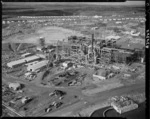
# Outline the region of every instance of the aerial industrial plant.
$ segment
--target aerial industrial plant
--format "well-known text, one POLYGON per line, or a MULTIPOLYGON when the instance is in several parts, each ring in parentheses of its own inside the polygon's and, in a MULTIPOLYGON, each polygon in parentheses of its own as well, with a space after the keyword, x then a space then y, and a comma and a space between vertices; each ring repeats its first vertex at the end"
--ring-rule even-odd
MULTIPOLYGON (((124 13, 120 12, 111 12, 100 14, 102 15, 96 14, 90 15, 83 10, 80 15, 41 16, 37 15, 20 15, 11 17, 9 9, 14 9, 7 6, 3 6, 4 12, 3 11, 2 34, 2 104, 3 116, 23 117, 52 116, 76 116, 89 117, 95 110, 106 107, 112 107, 119 115, 141 108, 138 105, 145 101, 145 39, 144 41, 145 33, 145 23, 144 12, 140 11, 136 13, 133 11, 127 12, 127 9, 124 13)), ((135 8, 135 10, 144 8, 135 8)))

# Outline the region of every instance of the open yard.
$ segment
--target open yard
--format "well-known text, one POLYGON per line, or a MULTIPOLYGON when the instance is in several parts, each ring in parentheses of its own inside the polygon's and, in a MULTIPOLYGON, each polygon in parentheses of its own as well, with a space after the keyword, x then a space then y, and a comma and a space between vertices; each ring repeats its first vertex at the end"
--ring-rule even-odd
POLYGON ((49 26, 51 27, 48 27, 42 28, 36 31, 35 33, 23 36, 13 36, 13 37, 6 39, 8 40, 3 41, 3 43, 9 42, 18 43, 26 43, 37 44, 38 46, 39 42, 40 41, 38 41, 40 37, 44 37, 45 38, 45 42, 48 43, 57 43, 58 40, 61 41, 64 39, 65 39, 72 35, 80 36, 84 36, 83 35, 75 31, 66 29, 59 27, 49 26))

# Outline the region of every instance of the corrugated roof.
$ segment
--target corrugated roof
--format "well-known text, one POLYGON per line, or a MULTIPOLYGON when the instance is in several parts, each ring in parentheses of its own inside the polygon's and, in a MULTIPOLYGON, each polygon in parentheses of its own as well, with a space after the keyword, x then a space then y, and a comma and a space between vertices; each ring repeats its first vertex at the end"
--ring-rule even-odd
POLYGON ((28 57, 18 60, 7 63, 8 66, 12 66, 20 64, 31 61, 37 59, 42 58, 40 56, 34 55, 29 57, 28 57))
POLYGON ((26 54, 22 54, 21 57, 23 57, 27 55, 30 55, 32 53, 24 53, 26 54))
POLYGON ((49 60, 46 60, 42 61, 32 65, 29 65, 27 68, 27 69, 29 72, 31 68, 32 70, 33 71, 42 67, 46 65, 47 65, 48 61, 49 60))
POLYGON ((38 63, 40 61, 35 61, 30 63, 24 64, 26 65, 29 66, 27 65, 32 65, 38 63))

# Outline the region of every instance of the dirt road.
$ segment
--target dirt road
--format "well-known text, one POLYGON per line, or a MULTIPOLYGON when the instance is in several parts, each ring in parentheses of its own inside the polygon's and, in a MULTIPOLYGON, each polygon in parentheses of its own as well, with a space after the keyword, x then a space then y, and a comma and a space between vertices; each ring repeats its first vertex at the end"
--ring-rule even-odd
MULTIPOLYGON (((112 90, 106 91, 99 93, 96 95, 91 97, 85 98, 81 101, 75 104, 62 109, 53 113, 51 113, 44 116, 62 116, 65 115, 63 116, 67 115, 66 116, 72 112, 76 113, 79 112, 85 108, 89 107, 89 104, 103 103, 104 102, 109 98, 113 96, 119 95, 128 94, 136 92, 143 92, 145 91, 145 87, 144 82, 138 82, 137 84, 133 84, 129 86, 126 86, 118 88, 112 90), (83 103, 86 102, 87 102, 87 104, 83 103)), ((87 109, 85 113, 90 114, 95 110, 91 110, 90 108, 88 109, 87 109)), ((83 111, 82 113, 84 113, 83 111)))

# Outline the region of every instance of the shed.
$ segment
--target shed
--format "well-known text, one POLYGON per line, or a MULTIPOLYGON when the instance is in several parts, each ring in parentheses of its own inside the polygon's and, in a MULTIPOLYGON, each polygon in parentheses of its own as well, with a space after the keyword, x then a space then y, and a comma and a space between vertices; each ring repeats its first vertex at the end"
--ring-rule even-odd
POLYGON ((27 66, 35 64, 39 62, 40 61, 36 61, 34 62, 33 62, 25 64, 27 66))
POLYGON ((34 55, 33 53, 24 53, 26 54, 22 54, 21 57, 28 57, 34 55))
POLYGON ((37 47, 36 50, 38 51, 42 51, 42 47, 37 47))
POLYGON ((19 83, 11 83, 9 84, 9 88, 10 88, 16 91, 17 90, 21 88, 21 84, 19 83))
POLYGON ((23 97, 21 100, 22 103, 24 104, 31 99, 28 97, 23 97))
POLYGON ((72 65, 74 64, 69 61, 65 62, 63 62, 62 65, 65 69, 66 68, 69 66, 69 67, 74 66, 72 65))
POLYGON ((117 40, 120 39, 120 36, 109 36, 105 38, 109 40, 113 39, 117 40))
POLYGON ((93 73, 93 77, 98 78, 101 80, 106 80, 106 71, 103 69, 99 69, 99 71, 98 69, 94 75, 93 73))
POLYGON ((30 65, 27 67, 27 71, 35 71, 47 65, 49 60, 44 60, 42 61, 32 65, 30 65))
POLYGON ((93 73, 93 77, 98 78, 101 80, 106 80, 106 77, 98 75, 94 75, 93 73))
POLYGON ((33 56, 22 58, 24 59, 21 59, 7 63, 7 66, 12 68, 13 67, 19 65, 20 65, 33 61, 43 58, 41 55, 37 56, 38 55, 33 55, 33 56))

